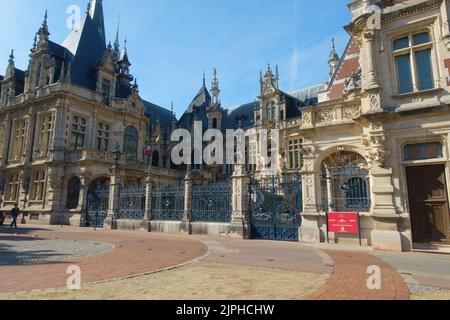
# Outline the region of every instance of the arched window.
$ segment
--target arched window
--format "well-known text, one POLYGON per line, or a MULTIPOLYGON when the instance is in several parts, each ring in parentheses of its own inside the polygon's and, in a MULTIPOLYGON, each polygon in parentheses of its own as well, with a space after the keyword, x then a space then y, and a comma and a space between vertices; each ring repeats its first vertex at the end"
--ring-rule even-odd
POLYGON ((218 122, 217 118, 214 118, 212 122, 212 127, 213 129, 217 129, 218 127, 218 122))
POLYGON ((321 185, 323 200, 322 198, 323 210, 326 212, 346 212, 355 211, 366 212, 370 211, 370 189, 368 165, 366 160, 358 154, 353 152, 341 151, 331 155, 323 161, 321 169, 321 185))
POLYGON ((81 183, 79 178, 77 177, 73 177, 68 181, 67 190, 67 199, 66 208, 70 210, 72 209, 76 209, 78 207, 80 194, 80 189, 81 183))
POLYGON ((152 157, 152 166, 154 167, 158 167, 159 165, 159 153, 158 151, 154 151, 152 157))
POLYGON ((138 154, 138 149, 139 137, 138 132, 134 127, 130 126, 125 129, 124 144, 124 152, 126 156, 127 160, 137 160, 138 154))

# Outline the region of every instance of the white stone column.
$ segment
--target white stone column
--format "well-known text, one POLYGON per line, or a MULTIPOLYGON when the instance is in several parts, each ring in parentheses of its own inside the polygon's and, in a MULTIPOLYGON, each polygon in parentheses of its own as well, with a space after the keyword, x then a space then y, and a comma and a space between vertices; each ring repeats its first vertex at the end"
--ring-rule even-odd
POLYGON ((150 232, 151 231, 152 209, 152 201, 153 185, 154 183, 151 174, 151 169, 149 169, 149 171, 148 175, 146 179, 145 190, 145 205, 144 218, 142 224, 142 228, 150 232))
POLYGON ((318 183, 316 180, 319 176, 315 171, 314 165, 316 157, 315 154, 315 148, 312 141, 306 138, 302 149, 304 162, 303 163, 303 167, 301 171, 302 178, 303 200, 302 224, 299 231, 300 238, 300 242, 309 243, 321 243, 321 238, 319 223, 320 218, 316 195, 316 188, 318 183))
POLYGON ((182 231, 190 234, 191 232, 192 207, 192 200, 193 182, 192 169, 190 165, 188 167, 186 176, 184 181, 185 185, 184 213, 183 218, 181 229, 182 231))
POLYGON ((123 180, 121 176, 120 170, 116 164, 112 169, 111 172, 112 173, 111 178, 110 186, 109 203, 108 214, 105 220, 104 225, 105 228, 114 230, 117 229, 117 221, 119 214, 119 196, 120 188, 122 184, 123 180))
POLYGON ((245 165, 241 164, 236 164, 234 168, 234 172, 232 178, 232 210, 231 233, 239 237, 248 239, 250 236, 249 232, 248 205, 248 189, 249 179, 246 173, 245 165))
POLYGON ((87 212, 89 185, 90 184, 89 173, 83 169, 82 169, 80 177, 80 189, 79 200, 78 209, 81 213, 81 217, 80 226, 84 227, 86 225, 87 217, 87 212))
POLYGON ((363 32, 362 36, 363 44, 362 42, 363 54, 362 64, 363 82, 363 90, 367 93, 362 100, 363 113, 372 113, 383 112, 380 93, 381 88, 377 71, 375 50, 376 52, 376 38, 377 30, 367 30, 363 32))

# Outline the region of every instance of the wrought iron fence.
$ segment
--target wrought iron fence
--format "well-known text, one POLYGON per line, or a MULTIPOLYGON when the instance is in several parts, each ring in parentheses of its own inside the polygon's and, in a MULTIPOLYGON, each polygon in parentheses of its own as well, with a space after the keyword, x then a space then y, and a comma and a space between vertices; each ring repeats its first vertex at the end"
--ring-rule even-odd
POLYGON ((175 221, 180 221, 183 219, 184 211, 185 187, 171 187, 163 186, 154 188, 152 194, 152 220, 175 221))
POLYGON ((131 188, 121 188, 119 194, 119 219, 141 220, 144 219, 145 211, 145 187, 135 187, 131 188))
POLYGON ((231 221, 232 215, 232 183, 218 183, 218 184, 203 186, 195 186, 193 189, 192 200, 193 198, 192 207, 192 222, 223 222, 227 223, 231 221))

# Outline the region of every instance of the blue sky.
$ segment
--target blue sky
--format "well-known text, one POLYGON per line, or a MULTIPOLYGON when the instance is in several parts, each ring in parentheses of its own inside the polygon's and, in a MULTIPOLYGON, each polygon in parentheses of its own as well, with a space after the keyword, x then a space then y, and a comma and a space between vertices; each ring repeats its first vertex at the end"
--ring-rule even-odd
MULTIPOLYGON (((183 112, 201 86, 203 70, 206 74, 209 87, 213 67, 217 68, 222 91, 221 96, 223 107, 254 101, 259 93, 259 70, 266 68, 267 63, 278 64, 280 69, 280 85, 284 92, 321 83, 328 73, 327 60, 330 49, 331 37, 335 39, 340 54, 344 48, 349 37, 343 29, 350 19, 350 12, 346 5, 350 0, 225 0, 136 0, 130 1, 104 0, 107 37, 113 41, 119 13, 121 17, 121 42, 127 36, 129 56, 132 64, 131 71, 138 79, 142 97, 169 109, 172 99, 178 116, 183 112)), ((16 66, 22 69, 27 67, 29 50, 32 45, 34 34, 40 26, 45 9, 49 9, 49 27, 52 41, 61 43, 69 32, 66 23, 69 16, 66 11, 70 5, 79 5, 84 14, 88 0, 0 0, 2 27, 0 31, 0 75, 4 73, 11 48, 15 48, 16 66)))

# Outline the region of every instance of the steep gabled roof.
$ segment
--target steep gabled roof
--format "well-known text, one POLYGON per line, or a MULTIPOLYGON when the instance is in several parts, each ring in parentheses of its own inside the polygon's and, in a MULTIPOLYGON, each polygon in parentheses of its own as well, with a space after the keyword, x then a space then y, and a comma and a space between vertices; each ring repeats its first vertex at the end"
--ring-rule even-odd
POLYGON ((206 109, 210 106, 211 100, 211 96, 208 90, 205 85, 203 85, 188 107, 187 109, 179 121, 180 127, 187 129, 190 128, 196 116, 199 121, 202 121, 204 130, 208 126, 208 121, 206 115, 206 109))
POLYGON ((73 30, 65 40, 62 45, 69 50, 74 57, 72 61, 71 70, 72 82, 76 84, 92 90, 96 90, 96 69, 106 49, 106 45, 104 40, 99 33, 92 19, 88 14, 82 20, 80 29, 73 30))

